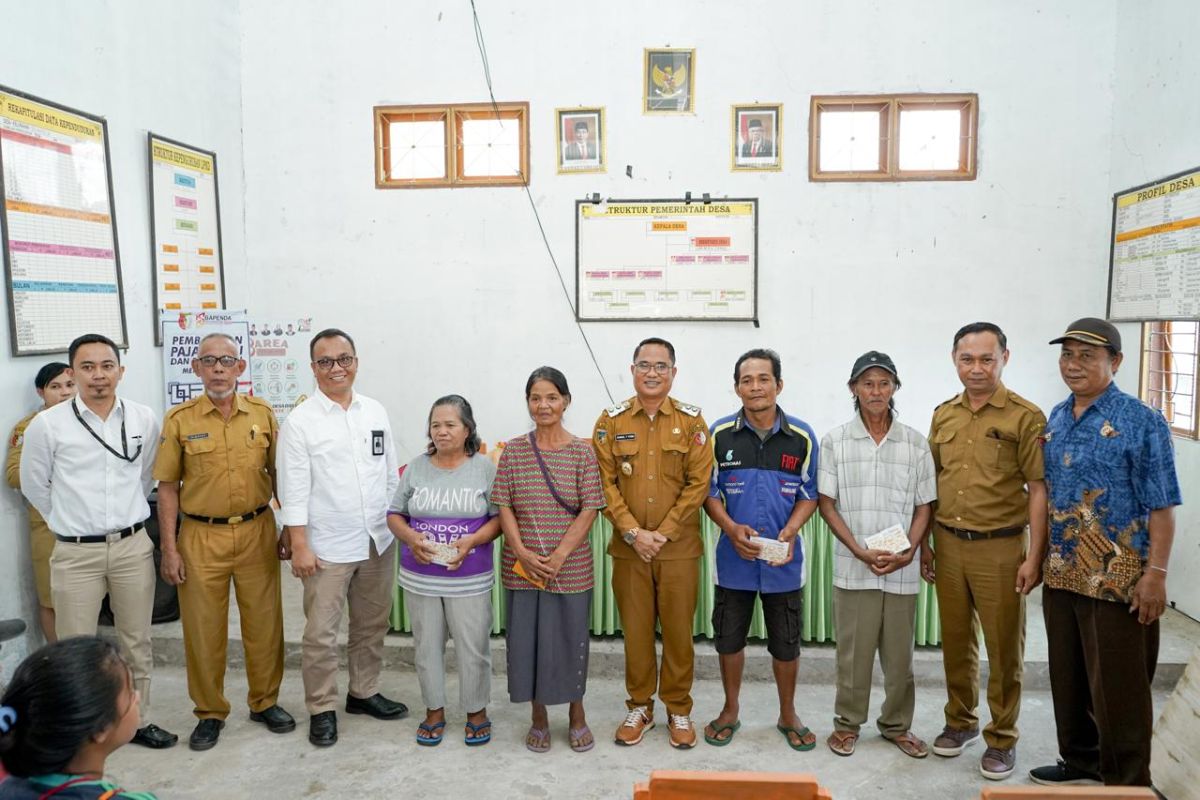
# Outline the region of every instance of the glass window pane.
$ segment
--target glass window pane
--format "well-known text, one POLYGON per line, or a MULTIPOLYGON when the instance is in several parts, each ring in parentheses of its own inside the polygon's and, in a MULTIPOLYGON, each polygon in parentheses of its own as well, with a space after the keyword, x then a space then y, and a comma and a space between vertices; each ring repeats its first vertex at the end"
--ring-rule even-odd
POLYGON ((467 119, 462 122, 462 155, 461 176, 466 177, 511 177, 520 175, 520 120, 511 119, 467 119))
POLYGON ((899 143, 899 170, 959 170, 960 132, 963 112, 959 109, 907 110, 900 108, 898 135, 899 143))
POLYGON ((389 175, 392 180, 435 179, 446 178, 445 133, 445 119, 430 121, 390 121, 389 126, 390 155, 389 175))
POLYGON ((818 169, 823 172, 876 171, 881 170, 880 153, 881 110, 876 110, 838 111, 821 109, 820 114, 820 133, 818 169))

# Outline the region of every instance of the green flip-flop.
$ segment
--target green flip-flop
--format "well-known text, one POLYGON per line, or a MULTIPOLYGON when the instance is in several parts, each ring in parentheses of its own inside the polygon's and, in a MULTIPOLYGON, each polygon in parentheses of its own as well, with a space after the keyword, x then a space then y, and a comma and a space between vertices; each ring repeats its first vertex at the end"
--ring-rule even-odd
POLYGON ((814 749, 816 745, 816 741, 806 744, 802 741, 804 737, 812 731, 806 726, 798 729, 777 724, 777 729, 784 737, 789 747, 797 751, 810 751, 814 749), (791 739, 789 734, 796 734, 801 740, 802 744, 794 744, 791 739))
POLYGON ((705 732, 704 738, 707 743, 714 746, 724 746, 730 743, 741 726, 740 720, 736 721, 731 724, 722 726, 718 725, 715 719, 708 724, 714 731, 715 736, 710 736, 705 732), (719 738, 721 734, 727 731, 731 732, 729 736, 723 739, 719 738))

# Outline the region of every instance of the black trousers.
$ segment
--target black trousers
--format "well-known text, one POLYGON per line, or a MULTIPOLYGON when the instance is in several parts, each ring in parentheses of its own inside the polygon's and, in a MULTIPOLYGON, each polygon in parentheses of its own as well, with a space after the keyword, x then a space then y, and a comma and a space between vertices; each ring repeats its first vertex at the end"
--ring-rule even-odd
POLYGON ((1090 598, 1073 592, 1045 587, 1043 594, 1043 608, 1048 640, 1049 669, 1060 756, 1070 766, 1101 776, 1106 785, 1151 786, 1150 768, 1153 709, 1151 685, 1157 663, 1159 644, 1159 621, 1142 626, 1128 604, 1090 598))

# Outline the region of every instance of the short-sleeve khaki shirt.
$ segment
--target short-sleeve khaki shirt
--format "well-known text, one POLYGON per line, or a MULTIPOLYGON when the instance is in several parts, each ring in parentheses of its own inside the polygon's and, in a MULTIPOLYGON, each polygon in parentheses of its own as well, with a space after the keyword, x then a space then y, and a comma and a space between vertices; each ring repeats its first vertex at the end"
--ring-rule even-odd
MULTIPOLYGON (((6 461, 6 480, 10 487, 20 490, 19 472, 24 433, 29 424, 42 409, 39 408, 22 419, 15 425, 9 440, 9 448, 6 461)), ((30 518, 31 524, 45 523, 42 516, 33 506, 26 503, 27 508, 30 518)))
POLYGON ((656 557, 661 560, 695 558, 704 553, 699 531, 699 509, 707 495, 713 461, 707 426, 698 408, 667 397, 652 420, 646 413, 636 396, 602 412, 594 427, 593 440, 607 506, 603 512, 615 528, 607 551, 615 558, 638 558, 632 548, 623 541, 622 534, 631 529, 656 530, 668 539, 656 557))
POLYGON ((928 439, 936 468, 938 495, 935 518, 942 526, 979 531, 989 531, 1025 525, 1029 522, 1027 482, 1045 479, 1041 439, 1047 419, 1038 407, 1000 384, 986 404, 977 411, 971 408, 965 392, 935 408, 928 439))
POLYGON ((270 405, 257 397, 237 395, 234 410, 227 422, 206 394, 170 409, 165 416, 161 441, 152 476, 159 481, 180 482, 180 509, 187 514, 205 517, 230 517, 248 513, 269 503, 273 494, 275 455, 278 425, 270 405))

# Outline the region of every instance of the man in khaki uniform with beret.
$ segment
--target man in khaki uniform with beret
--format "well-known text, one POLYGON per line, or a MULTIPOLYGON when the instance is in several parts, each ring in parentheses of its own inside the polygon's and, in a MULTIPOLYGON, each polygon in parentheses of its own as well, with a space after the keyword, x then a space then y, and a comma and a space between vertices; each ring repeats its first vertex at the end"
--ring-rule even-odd
POLYGON ((952 355, 964 391, 935 409, 929 439, 937 477, 938 493, 934 517, 934 552, 922 545, 922 574, 936 585, 942 628, 942 646, 948 701, 945 707, 946 726, 931 748, 938 756, 955 757, 980 737, 977 713, 979 687, 978 637, 982 627, 990 668, 987 697, 992 719, 982 733, 987 747, 978 767, 987 780, 1007 779, 1015 767, 1025 634, 1025 596, 1038 584, 1046 540, 1047 509, 1041 439, 1047 419, 1038 407, 1006 388, 999 379, 1009 356, 1005 334, 993 323, 979 322, 966 325, 955 334, 952 355))
POLYGON ((205 335, 191 367, 204 383, 206 393, 167 411, 153 476, 159 481, 158 508, 163 578, 179 588, 189 690, 199 721, 188 742, 193 750, 208 750, 215 745, 231 707, 223 692, 226 663, 229 587, 232 578, 240 613, 251 719, 277 734, 295 730, 295 719, 276 704, 283 673, 282 603, 275 523, 270 504, 274 491, 277 424, 271 407, 261 399, 237 393, 237 380, 247 367, 234 341, 223 333, 205 335), (182 526, 176 535, 178 512, 182 511, 182 526))
POLYGON ((706 424, 698 408, 668 397, 676 372, 674 347, 664 339, 648 338, 637 346, 631 368, 636 396, 604 411, 595 425, 593 437, 607 506, 603 511, 614 527, 608 552, 613 558, 613 591, 621 618, 625 649, 627 716, 614 737, 618 745, 638 744, 653 724, 653 696, 657 687, 660 700, 667 706, 671 746, 686 749, 695 746, 696 736, 690 717, 694 659, 692 633, 699 579, 699 559, 703 553, 698 511, 707 494, 713 458, 706 424), (655 623, 662 625, 663 659, 659 670, 655 648, 655 623))

